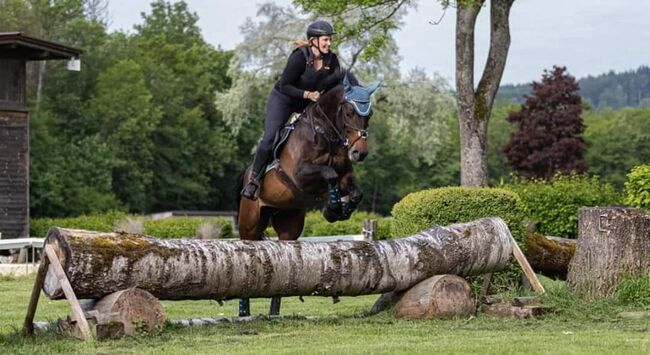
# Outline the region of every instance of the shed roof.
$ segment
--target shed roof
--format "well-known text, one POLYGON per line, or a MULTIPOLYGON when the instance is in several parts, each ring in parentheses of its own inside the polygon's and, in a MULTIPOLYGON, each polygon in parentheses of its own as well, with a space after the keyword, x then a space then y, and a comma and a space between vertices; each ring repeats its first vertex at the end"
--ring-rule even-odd
POLYGON ((24 59, 30 61, 60 59, 70 59, 74 57, 78 57, 83 51, 79 49, 67 46, 61 44, 32 37, 20 32, 0 32, 0 58, 11 58, 24 59))

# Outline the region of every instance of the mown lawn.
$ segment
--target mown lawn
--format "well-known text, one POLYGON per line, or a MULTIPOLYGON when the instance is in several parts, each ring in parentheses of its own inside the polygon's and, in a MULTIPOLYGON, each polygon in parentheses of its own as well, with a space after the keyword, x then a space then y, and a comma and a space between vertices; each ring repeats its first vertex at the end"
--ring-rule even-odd
MULTIPOLYGON (((296 297, 283 299, 283 316, 298 315, 320 316, 316 320, 293 319, 259 320, 246 323, 215 325, 198 328, 182 328, 168 325, 158 334, 103 342, 93 341, 83 342, 61 337, 51 332, 32 338, 23 338, 20 333, 33 283, 33 277, 0 278, 0 354, 39 354, 62 353, 123 354, 139 353, 152 354, 210 354, 233 353, 267 354, 280 353, 367 353, 390 354, 408 353, 553 354, 563 353, 574 354, 650 354, 650 319, 631 320, 617 317, 619 311, 643 309, 603 302, 591 304, 583 304, 571 298, 561 284, 546 280, 546 287, 550 290, 547 301, 554 311, 539 319, 522 321, 494 318, 481 314, 470 319, 427 321, 412 321, 398 320, 388 314, 365 317, 360 316, 372 306, 376 296, 352 297, 341 298, 341 303, 332 304, 331 299, 307 296, 303 304, 296 297)), ((220 307, 215 301, 185 301, 181 302, 163 302, 169 319, 200 317, 234 316, 237 304, 234 300, 220 307)), ((69 313, 67 301, 51 301, 42 296, 36 316, 36 320, 54 320, 69 313)), ((255 300, 252 306, 253 313, 265 313, 269 304, 268 300, 255 300)))

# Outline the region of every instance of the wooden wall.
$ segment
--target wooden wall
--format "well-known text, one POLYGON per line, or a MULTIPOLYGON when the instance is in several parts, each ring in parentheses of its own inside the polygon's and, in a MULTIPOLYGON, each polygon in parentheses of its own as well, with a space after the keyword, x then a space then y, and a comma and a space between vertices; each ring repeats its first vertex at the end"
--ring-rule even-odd
POLYGON ((0 231, 3 239, 28 237, 29 211, 29 134, 28 113, 24 111, 12 111, 0 109, 0 231))

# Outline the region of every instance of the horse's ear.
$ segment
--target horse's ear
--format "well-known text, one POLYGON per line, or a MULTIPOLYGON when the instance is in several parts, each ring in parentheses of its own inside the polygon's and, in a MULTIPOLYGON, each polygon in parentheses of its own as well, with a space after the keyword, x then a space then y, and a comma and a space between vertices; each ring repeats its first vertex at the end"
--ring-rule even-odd
POLYGON ((381 81, 376 81, 367 87, 366 86, 367 93, 368 91, 369 96, 373 94, 379 87, 381 85, 381 81))
POLYGON ((352 86, 348 77, 348 71, 345 71, 345 74, 343 80, 343 84, 345 91, 348 91, 352 86))

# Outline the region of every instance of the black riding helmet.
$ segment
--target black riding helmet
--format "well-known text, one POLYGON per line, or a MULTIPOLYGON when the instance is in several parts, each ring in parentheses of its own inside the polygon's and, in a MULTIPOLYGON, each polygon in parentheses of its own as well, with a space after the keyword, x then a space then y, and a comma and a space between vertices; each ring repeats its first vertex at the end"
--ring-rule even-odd
POLYGON ((307 31, 306 33, 308 38, 315 37, 326 36, 330 36, 336 33, 333 28, 331 24, 323 20, 319 20, 312 23, 307 27, 307 31))

